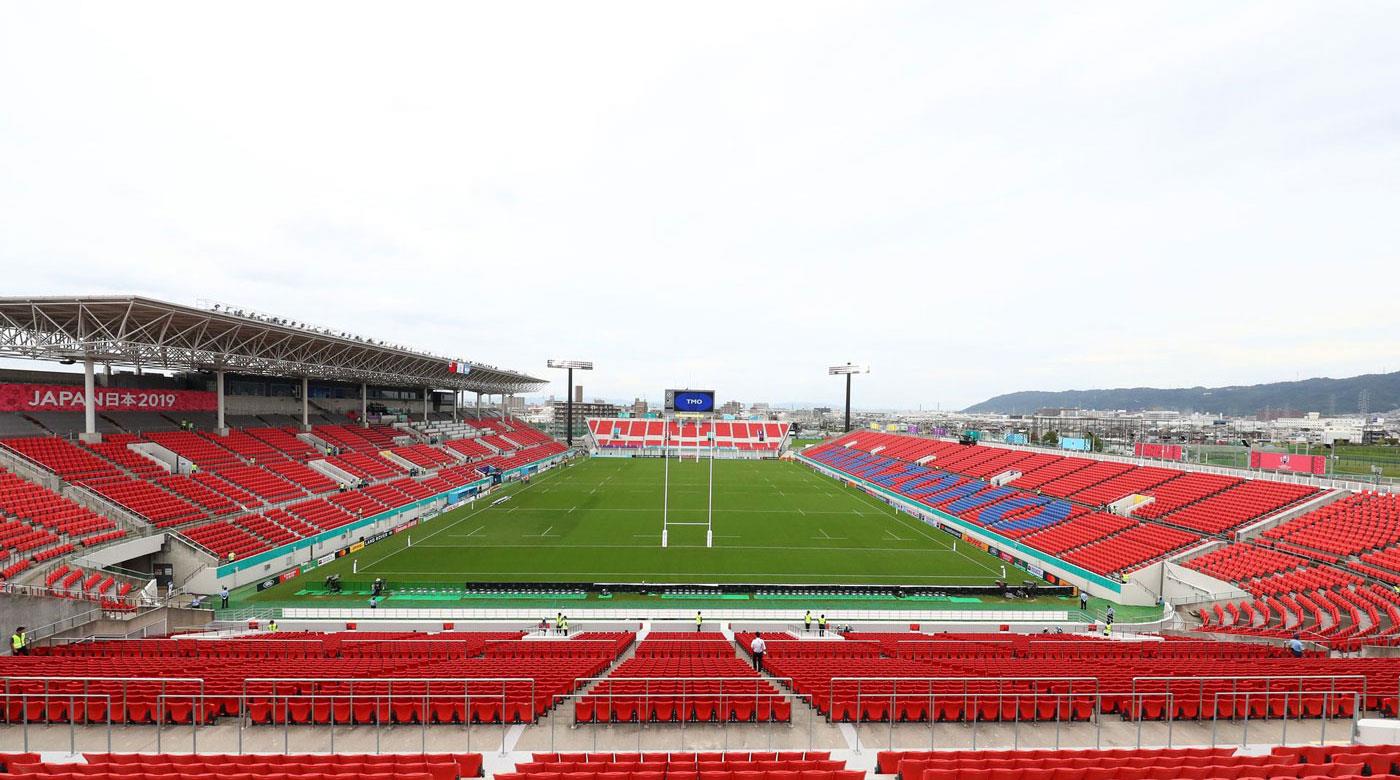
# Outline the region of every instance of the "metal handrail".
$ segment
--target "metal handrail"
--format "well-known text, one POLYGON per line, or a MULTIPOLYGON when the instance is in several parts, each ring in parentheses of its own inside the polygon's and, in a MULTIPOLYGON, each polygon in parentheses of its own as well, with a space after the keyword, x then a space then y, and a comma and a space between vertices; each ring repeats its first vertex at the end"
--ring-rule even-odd
MULTIPOLYGON (((196 691, 179 695, 187 699, 194 697, 199 701, 199 711, 203 712, 206 695, 206 681, 200 678, 162 677, 119 677, 97 676, 78 677, 72 676, 30 676, 18 675, 3 677, 3 691, 4 701, 8 702, 12 695, 11 682, 43 682, 43 695, 50 694, 50 685, 56 683, 82 683, 81 695, 88 695, 91 683, 120 683, 119 690, 123 703, 127 700, 131 684, 136 683, 152 685, 159 684, 157 696, 157 723, 163 723, 165 719, 164 699, 175 695, 167 693, 170 685, 192 685, 196 691)), ((157 751, 160 750, 160 729, 157 733, 157 751)), ((22 697, 29 692, 18 692, 22 697)), ((27 743, 28 734, 26 727, 25 738, 27 743)), ((195 738, 197 753, 197 734, 195 738)), ((109 721, 110 717, 110 703, 109 699, 109 721)))
MULTIPOLYGON (((80 698, 84 701, 84 722, 88 724, 93 723, 86 709, 88 700, 100 700, 105 702, 107 752, 111 753, 112 743, 112 720, 111 713, 112 693, 41 693, 19 692, 18 696, 20 701, 21 719, 19 724, 22 729, 22 751, 26 753, 30 752, 29 715, 29 700, 36 698, 46 701, 55 699, 61 702, 66 700, 68 704, 69 754, 78 753, 76 741, 76 719, 72 717, 75 702, 80 698)), ((8 693, 4 702, 7 709, 10 701, 8 693)))
MULTIPOLYGON (((1368 682, 1364 674, 1319 674, 1317 675, 1212 675, 1183 677, 1161 676, 1136 676, 1132 678, 1132 691, 1136 696, 1139 682, 1165 681, 1169 691, 1172 682, 1183 683, 1198 682, 1202 697, 1205 693, 1205 681, 1233 682, 1231 694, 1239 695, 1239 683, 1246 680, 1263 681, 1267 684, 1277 681, 1297 680, 1299 684, 1299 691, 1303 690, 1302 685, 1305 680, 1326 680, 1329 684, 1328 691, 1336 691, 1336 681, 1341 680, 1361 680, 1361 703, 1363 707, 1366 701, 1368 682)), ((1269 693, 1268 689, 1262 693, 1269 693)))
MULTIPOLYGON (((1136 747, 1144 748, 1143 721, 1159 718, 1166 726, 1165 747, 1174 747, 1174 725, 1178 720, 1176 703, 1181 694, 1167 691, 1129 693, 1116 691, 1084 692, 1057 692, 1035 691, 1001 692, 971 691, 967 693, 930 691, 919 696, 902 693, 870 698, 889 702, 890 708, 880 721, 865 720, 863 710, 857 712, 851 727, 855 729, 854 753, 868 749, 861 738, 861 729, 888 729, 890 749, 909 748, 895 745, 897 702, 927 702, 926 717, 929 749, 935 749, 939 704, 947 698, 961 700, 958 719, 948 722, 960 725, 957 739, 960 744, 970 736, 972 749, 978 749, 983 727, 980 716, 984 703, 997 701, 998 734, 1010 729, 1013 749, 1020 749, 1021 724, 1054 722, 1054 748, 1060 749, 1064 724, 1085 718, 1094 730, 1094 748, 1102 748, 1107 699, 1117 699, 1125 719, 1137 721, 1136 747), (1161 702, 1162 711, 1154 717, 1148 715, 1146 702, 1161 702), (1006 699, 1018 700, 1014 710, 1006 710, 1006 699), (1025 701, 1029 699, 1031 716, 1023 719, 1025 701)), ((1216 691, 1209 715, 1203 709, 1190 721, 1201 724, 1211 720, 1210 747, 1220 746, 1218 728, 1221 717, 1220 697, 1232 696, 1245 703, 1230 710, 1241 715, 1225 717, 1244 724, 1240 745, 1248 744, 1248 729, 1254 707, 1249 706, 1255 698, 1284 699, 1284 713, 1276 719, 1266 713, 1264 720, 1281 720, 1284 731, 1280 744, 1288 744, 1288 720, 1308 718, 1303 706, 1292 707, 1295 696, 1322 696, 1322 729, 1317 744, 1327 744, 1328 715, 1334 711, 1333 703, 1351 698, 1353 729, 1346 741, 1355 741, 1355 723, 1363 711, 1362 693, 1353 690, 1281 691, 1216 691)), ((283 727, 283 753, 290 753, 293 706, 310 705, 309 722, 323 724, 331 740, 331 754, 336 753, 336 726, 347 723, 345 712, 334 709, 340 703, 373 702, 374 753, 380 753, 383 728, 404 729, 406 724, 380 720, 387 699, 382 693, 295 693, 256 696, 270 708, 267 717, 283 727), (318 705, 328 702, 332 710, 318 705)), ((788 699, 795 705, 788 720, 761 720, 761 708, 755 707, 753 721, 734 721, 722 705, 716 711, 714 725, 723 733, 723 749, 729 749, 729 732, 739 727, 744 749, 758 749, 750 729, 765 728, 769 750, 774 748, 775 735, 787 729, 802 728, 801 717, 806 717, 808 750, 814 746, 815 708, 800 709, 799 704, 814 704, 810 694, 774 692, 762 695, 753 701, 788 699)), ((238 700, 238 712, 249 712, 248 701, 236 695, 215 694, 201 700, 197 692, 158 694, 154 710, 160 714, 157 729, 157 751, 162 749, 162 734, 168 730, 165 714, 171 713, 174 701, 191 706, 190 721, 179 725, 191 727, 191 747, 197 751, 200 727, 207 726, 213 700, 238 700)), ((30 752, 30 726, 45 734, 57 722, 48 720, 45 706, 43 720, 29 720, 29 700, 66 701, 72 714, 78 701, 106 702, 106 729, 109 741, 112 728, 112 693, 86 692, 42 693, 21 691, 8 694, 21 704, 22 719, 12 724, 21 727, 25 752, 30 752)), ((426 753, 428 728, 456 728, 465 733, 467 752, 471 752, 473 732, 485 728, 496 729, 496 723, 471 723, 471 701, 501 702, 500 751, 503 756, 508 746, 507 732, 512 728, 505 717, 505 698, 497 694, 462 694, 462 703, 468 716, 459 726, 433 726, 428 693, 412 696, 423 705, 418 725, 421 751, 426 753)), ((641 753, 647 725, 661 729, 667 725, 680 725, 679 731, 657 730, 669 743, 662 749, 685 750, 686 723, 696 723, 682 715, 681 720, 651 720, 649 710, 638 710, 637 726, 637 751, 641 753), (671 740, 681 740, 679 749, 671 740)), ((588 723, 612 728, 620 724, 609 717, 572 723, 557 707, 572 700, 578 701, 593 695, 582 690, 564 694, 552 694, 550 706, 556 716, 550 718, 549 750, 556 749, 555 729, 561 720, 572 729, 588 723)), ((69 716, 70 753, 78 752, 76 742, 77 723, 69 716)), ((237 754, 245 753, 242 732, 247 726, 240 716, 237 754)), ((593 739, 596 750, 599 733, 605 729, 593 729, 593 739)), ((351 719, 352 728, 363 728, 366 723, 351 719)), ((689 749, 714 749, 713 743, 695 746, 689 749)), ((538 721, 525 725, 526 730, 543 724, 538 721)), ((784 738, 784 747, 792 747, 791 738, 784 738)), ((901 733, 908 734, 908 724, 900 727, 901 733)), ((444 700, 444 696, 432 695, 431 699, 444 700)), ((1045 746, 1038 737, 1036 747, 1045 746)), ((713 694, 722 700, 730 697, 713 694)), ((89 725, 103 725, 98 720, 89 725)), ((257 752, 267 749, 261 744, 257 752)), ((1149 742, 1148 747, 1162 744, 1149 742)))
MULTIPOLYGON (((892 682, 889 695, 892 701, 898 690, 898 682, 926 682, 929 697, 934 696, 934 683, 962 683, 963 687, 962 695, 988 695, 987 692, 972 691, 969 683, 996 683, 997 691, 993 695, 1000 696, 1024 692, 1009 692, 1002 690, 1007 682, 1071 683, 1069 693, 1073 693, 1073 682, 1092 682, 1092 691, 1096 694, 1100 692, 1100 682, 1097 677, 1079 676, 1057 677, 998 677, 933 676, 929 677, 833 677, 828 682, 828 720, 831 713, 830 705, 835 699, 835 687, 839 682, 856 683, 856 704, 858 713, 861 707, 862 687, 865 682, 892 682)), ((874 698, 884 698, 884 693, 874 693, 874 698)))
POLYGON ((99 607, 79 614, 37 627, 26 632, 29 637, 34 640, 45 639, 61 631, 91 622, 101 618, 106 613, 99 607))
MULTIPOLYGON (((758 703, 763 700, 803 702, 811 707, 813 703, 811 694, 775 691, 756 695, 743 694, 742 699, 746 702, 752 701, 755 705, 755 718, 758 712, 758 703)), ((609 699, 606 695, 579 690, 564 694, 554 694, 551 708, 558 714, 560 705, 570 701, 578 702, 591 697, 609 699)), ((681 751, 685 749, 685 723, 707 721, 693 721, 683 718, 679 721, 652 720, 648 717, 651 711, 646 710, 647 715, 641 715, 637 722, 641 725, 654 725, 659 726, 678 721, 682 725, 678 736, 681 751)), ((611 717, 579 722, 574 712, 575 719, 570 728, 586 725, 609 727, 615 725, 611 717)), ((718 722, 723 738, 722 750, 728 750, 729 731, 727 718, 721 717, 718 722)), ((757 725, 771 725, 790 728, 797 712, 795 708, 788 721, 758 721, 757 725)), ((651 699, 675 699, 676 694, 638 694, 634 696, 649 703, 651 699)), ((556 716, 549 719, 550 723, 549 750, 555 750, 555 725, 561 718, 556 716)), ((813 748, 813 730, 816 717, 807 718, 807 749, 813 748)), ((738 700, 730 694, 710 693, 695 695, 723 699, 738 700)), ((598 729, 592 729, 593 751, 598 749, 598 729)), ((638 752, 642 751, 642 729, 638 728, 638 752)), ((768 747, 773 749, 772 730, 768 730, 768 747)), ((751 747, 746 739, 744 747, 751 747)), ((811 712, 816 713, 813 706, 811 712)), ((683 694, 681 700, 686 700, 683 694)))
MULTIPOLYGON (((1319 740, 1319 745, 1325 745, 1329 708, 1329 698, 1336 697, 1340 701, 1342 696, 1351 696, 1353 701, 1352 726, 1349 742, 1357 736, 1359 721, 1364 710, 1365 700, 1365 693, 1349 690, 1326 691, 1310 693, 1323 695, 1323 702, 1319 740)), ((1287 744, 1287 707, 1289 691, 1271 692, 1246 691, 1242 693, 1245 703, 1241 747, 1246 747, 1248 743, 1248 726, 1251 719, 1249 703, 1250 697, 1262 694, 1267 702, 1270 696, 1276 696, 1280 693, 1284 696, 1285 711, 1282 720, 1283 726, 1279 744, 1283 745, 1287 744)), ((1235 691, 1217 691, 1212 698, 1212 744, 1215 743, 1219 720, 1220 700, 1222 696, 1230 696, 1238 699, 1242 692, 1235 691)), ((1301 710, 1301 699, 1303 692, 1298 692, 1301 710)))
MULTIPOLYGON (((281 713, 280 723, 283 727, 283 751, 289 752, 293 702, 304 702, 309 709, 311 722, 319 724, 317 703, 328 704, 332 709, 322 725, 327 725, 331 743, 331 753, 335 753, 335 731, 338 720, 334 708, 338 702, 347 702, 353 708, 356 703, 370 702, 373 706, 371 718, 375 724, 375 754, 380 752, 380 728, 389 723, 380 719, 380 709, 406 699, 422 705, 423 716, 420 720, 420 750, 427 753, 427 728, 432 719, 428 709, 431 702, 460 696, 464 711, 463 727, 466 732, 466 750, 471 751, 471 706, 473 702, 500 702, 500 755, 506 755, 508 729, 512 726, 506 716, 506 707, 511 695, 503 689, 500 693, 473 692, 464 689, 446 695, 425 690, 420 694, 392 694, 381 692, 274 692, 267 694, 249 694, 221 697, 237 701, 238 736, 237 741, 239 754, 243 752, 243 733, 252 722, 252 702, 268 703, 270 714, 281 713)), ((525 725, 535 723, 534 711, 535 704, 533 698, 530 704, 532 720, 525 725)), ((481 723, 485 727, 493 724, 481 723)))

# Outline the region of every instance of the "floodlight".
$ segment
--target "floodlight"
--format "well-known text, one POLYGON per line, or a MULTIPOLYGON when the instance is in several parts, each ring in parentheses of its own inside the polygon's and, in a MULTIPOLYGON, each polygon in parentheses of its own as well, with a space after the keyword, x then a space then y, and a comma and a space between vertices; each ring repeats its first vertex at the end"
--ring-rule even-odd
POLYGON ((572 428, 573 380, 572 376, 574 370, 593 370, 593 361, 553 359, 547 359, 547 367, 567 370, 566 403, 566 443, 572 447, 573 432, 572 428))
POLYGON ((869 373, 869 366, 848 363, 843 365, 832 366, 828 368, 829 375, 844 375, 846 379, 844 430, 850 432, 851 386, 851 377, 856 374, 869 373))

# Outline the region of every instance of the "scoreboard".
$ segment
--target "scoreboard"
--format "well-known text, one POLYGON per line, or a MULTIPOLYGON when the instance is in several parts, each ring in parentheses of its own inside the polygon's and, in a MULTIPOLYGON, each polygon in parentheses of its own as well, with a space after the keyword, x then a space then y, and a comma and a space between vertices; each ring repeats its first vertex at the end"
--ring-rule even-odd
POLYGON ((704 413, 713 412, 715 408, 715 394, 714 390, 666 389, 665 394, 665 411, 672 413, 704 413))

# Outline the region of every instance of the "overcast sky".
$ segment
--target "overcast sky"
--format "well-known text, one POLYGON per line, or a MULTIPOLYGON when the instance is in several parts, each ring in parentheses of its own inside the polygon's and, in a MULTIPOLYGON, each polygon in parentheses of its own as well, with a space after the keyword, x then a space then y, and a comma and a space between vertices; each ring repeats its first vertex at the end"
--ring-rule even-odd
POLYGON ((594 359, 598 370, 582 378, 589 396, 658 398, 664 386, 715 387, 723 400, 838 403, 842 384, 825 367, 849 360, 872 365, 855 392, 858 407, 959 407, 1011 390, 1234 384, 1400 369, 1400 5, 1393 3, 709 3, 73 3, 0 1, 0 295, 138 293, 184 303, 211 298, 546 376, 547 357, 594 359))

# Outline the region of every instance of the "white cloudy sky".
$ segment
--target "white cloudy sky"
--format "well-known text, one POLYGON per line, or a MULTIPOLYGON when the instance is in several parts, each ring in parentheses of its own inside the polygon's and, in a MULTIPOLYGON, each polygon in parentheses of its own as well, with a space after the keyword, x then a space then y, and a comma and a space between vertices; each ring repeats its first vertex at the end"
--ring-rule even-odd
POLYGON ((724 399, 837 402, 841 385, 824 368, 848 360, 872 364, 857 393, 858 406, 963 406, 1014 389, 1244 383, 1400 369, 1400 5, 1382 2, 1136 3, 441 3, 75 3, 0 1, 0 259, 4 295, 135 292, 182 302, 209 297, 541 374, 547 357, 594 359, 588 395, 657 397, 664 386, 715 386, 724 399))

